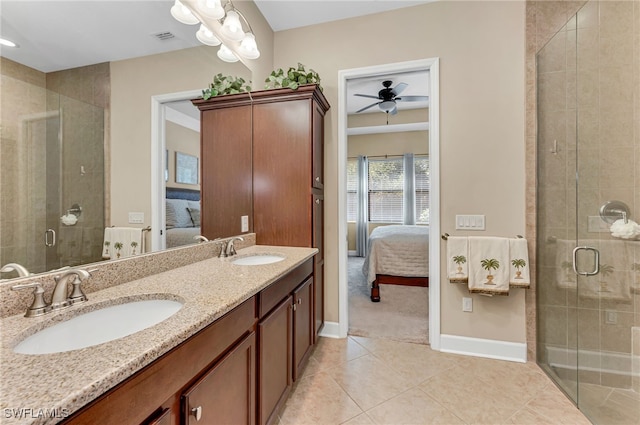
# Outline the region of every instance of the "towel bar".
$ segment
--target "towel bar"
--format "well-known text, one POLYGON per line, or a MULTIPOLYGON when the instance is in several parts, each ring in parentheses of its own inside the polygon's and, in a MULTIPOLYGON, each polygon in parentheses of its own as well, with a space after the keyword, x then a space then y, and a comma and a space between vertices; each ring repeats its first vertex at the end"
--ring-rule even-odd
MULTIPOLYGON (((443 233, 441 236, 442 239, 446 241, 449 237, 450 235, 447 233, 443 233)), ((521 235, 517 235, 515 236, 519 239, 525 238, 521 235)))

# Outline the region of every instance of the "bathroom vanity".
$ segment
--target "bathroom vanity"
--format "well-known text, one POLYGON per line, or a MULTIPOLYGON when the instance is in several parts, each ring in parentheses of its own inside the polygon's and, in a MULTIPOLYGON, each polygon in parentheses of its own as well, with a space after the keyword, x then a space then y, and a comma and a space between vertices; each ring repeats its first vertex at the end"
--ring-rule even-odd
POLYGON ((235 257, 210 259, 89 294, 89 300, 85 306, 74 306, 50 317, 26 318, 17 315, 2 319, 2 394, 3 423, 128 424, 189 424, 202 423, 265 424, 274 422, 290 391, 293 381, 299 377, 315 342, 314 303, 314 248, 253 246, 238 251, 235 257), (169 299, 182 301, 183 307, 172 316, 154 326, 117 340, 68 352, 39 355, 14 354, 12 347, 34 331, 77 314, 76 309, 96 309, 108 304, 141 299, 169 299), (262 255, 281 256, 283 260, 267 264, 246 265, 234 264, 236 259, 262 255), (47 409, 43 417, 16 418, 12 409, 47 409))

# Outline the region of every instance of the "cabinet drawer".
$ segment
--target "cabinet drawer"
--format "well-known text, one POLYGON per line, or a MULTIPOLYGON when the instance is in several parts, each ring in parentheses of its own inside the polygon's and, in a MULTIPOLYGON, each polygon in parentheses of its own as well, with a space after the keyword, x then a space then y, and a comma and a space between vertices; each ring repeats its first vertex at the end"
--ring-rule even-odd
POLYGON ((259 317, 261 318, 265 315, 277 305, 285 298, 302 282, 313 273, 313 258, 311 258, 260 292, 259 297, 259 317))

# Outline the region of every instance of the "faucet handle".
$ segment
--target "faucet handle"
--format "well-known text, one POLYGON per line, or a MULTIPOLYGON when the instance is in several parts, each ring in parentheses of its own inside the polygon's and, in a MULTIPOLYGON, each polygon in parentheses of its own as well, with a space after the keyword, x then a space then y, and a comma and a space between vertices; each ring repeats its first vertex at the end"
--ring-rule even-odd
POLYGON ((31 283, 16 285, 10 288, 13 290, 20 290, 25 289, 34 288, 33 297, 34 295, 33 301, 31 305, 27 310, 24 317, 32 317, 41 315, 47 313, 51 308, 44 300, 44 290, 42 284, 38 282, 33 282, 31 283))
POLYGON ((228 242, 226 241, 221 241, 219 242, 220 248, 220 252, 218 256, 218 258, 226 258, 227 256, 228 242))

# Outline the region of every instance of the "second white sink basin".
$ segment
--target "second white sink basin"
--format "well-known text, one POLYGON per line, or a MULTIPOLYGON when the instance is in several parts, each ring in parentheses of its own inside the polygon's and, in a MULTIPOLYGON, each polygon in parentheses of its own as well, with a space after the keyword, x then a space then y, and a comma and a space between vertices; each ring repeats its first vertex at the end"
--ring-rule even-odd
POLYGON ((252 255, 240 257, 232 261, 233 264, 240 265, 262 265, 275 263, 281 261, 286 258, 280 255, 268 254, 263 255, 257 254, 256 255, 252 255))
POLYGON ((85 313, 42 330, 26 338, 15 347, 14 352, 24 354, 46 354, 70 351, 96 345, 124 337, 145 329, 161 322, 173 315, 184 305, 176 300, 151 300, 137 301, 111 306, 85 313))

